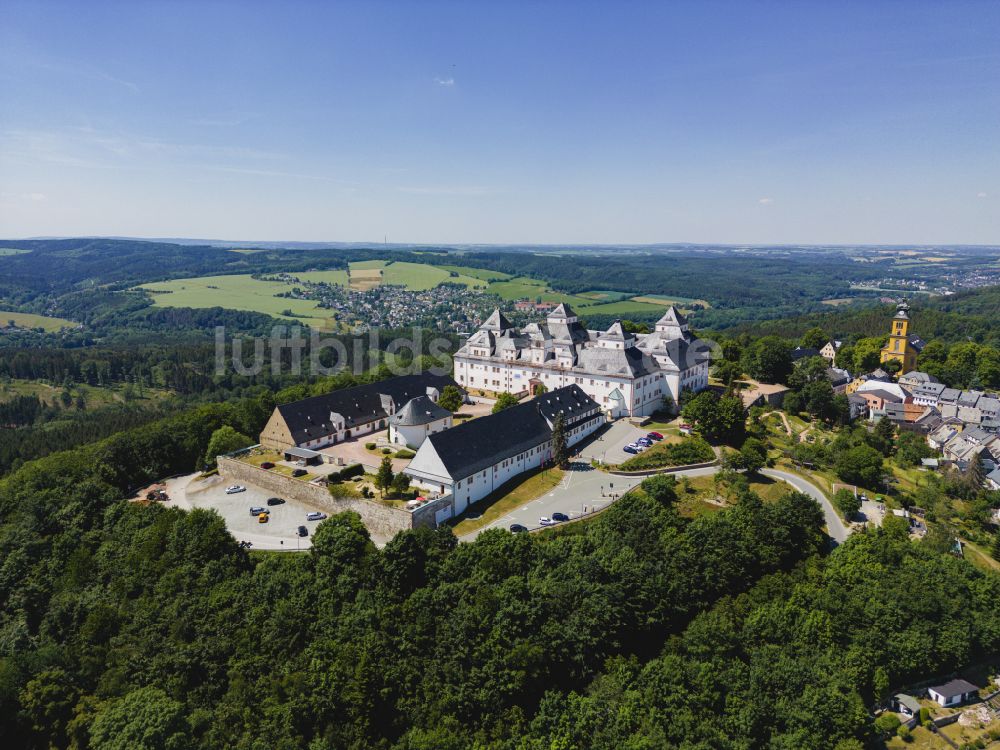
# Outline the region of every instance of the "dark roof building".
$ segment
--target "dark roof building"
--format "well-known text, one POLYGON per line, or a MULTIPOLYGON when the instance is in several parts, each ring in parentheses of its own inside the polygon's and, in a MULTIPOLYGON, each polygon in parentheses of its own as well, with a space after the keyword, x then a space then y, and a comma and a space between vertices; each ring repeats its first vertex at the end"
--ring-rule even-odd
POLYGON ((437 399, 445 386, 458 386, 450 376, 426 373, 401 376, 341 390, 277 406, 261 434, 261 444, 270 447, 319 447, 339 441, 359 431, 366 432, 385 425, 385 420, 400 410, 414 398, 430 396, 437 399))
POLYGON ((428 436, 405 473, 419 479, 433 471, 436 479, 461 480, 550 441, 555 419, 561 415, 567 432, 600 415, 600 405, 574 384, 544 394, 496 413, 466 422, 451 429, 428 436))
POLYGON ((389 423, 398 426, 414 426, 432 423, 451 416, 451 412, 437 404, 427 396, 418 396, 408 401, 403 408, 389 418, 389 423))

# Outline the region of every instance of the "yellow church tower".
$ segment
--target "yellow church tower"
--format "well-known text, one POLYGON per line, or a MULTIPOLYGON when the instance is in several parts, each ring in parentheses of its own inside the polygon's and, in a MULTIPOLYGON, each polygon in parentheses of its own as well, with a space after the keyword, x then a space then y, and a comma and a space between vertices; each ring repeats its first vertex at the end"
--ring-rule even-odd
POLYGON ((889 341, 881 351, 880 362, 886 362, 892 360, 900 361, 901 367, 898 374, 903 374, 915 370, 918 350, 909 339, 909 326, 908 305, 902 301, 897 307, 897 312, 893 318, 889 341))

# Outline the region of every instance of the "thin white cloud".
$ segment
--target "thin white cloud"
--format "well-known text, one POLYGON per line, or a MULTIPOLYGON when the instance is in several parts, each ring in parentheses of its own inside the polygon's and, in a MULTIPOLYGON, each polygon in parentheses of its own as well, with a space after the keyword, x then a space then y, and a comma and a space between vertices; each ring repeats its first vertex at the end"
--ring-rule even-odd
POLYGON ((34 201, 37 202, 47 200, 47 196, 43 193, 37 192, 28 192, 30 193, 25 193, 20 196, 26 200, 34 201))
POLYGON ((982 199, 988 198, 988 194, 985 192, 981 191, 977 193, 977 198, 982 199))
POLYGON ((485 195, 491 192, 490 188, 483 186, 397 186, 396 190, 404 193, 418 195, 442 195, 465 196, 476 196, 485 195))
POLYGON ((434 80, 438 85, 446 87, 451 87, 455 85, 455 79, 452 77, 444 78, 440 77, 436 77, 434 80))
POLYGON ((758 204, 763 205, 769 205, 774 203, 774 199, 770 197, 763 197, 758 199, 758 204))

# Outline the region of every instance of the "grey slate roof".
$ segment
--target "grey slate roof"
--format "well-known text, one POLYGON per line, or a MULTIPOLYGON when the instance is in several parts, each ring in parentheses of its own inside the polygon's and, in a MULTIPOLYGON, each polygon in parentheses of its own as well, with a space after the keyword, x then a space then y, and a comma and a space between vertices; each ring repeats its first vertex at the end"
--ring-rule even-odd
POLYGON ((414 426, 432 423, 449 417, 452 413, 437 404, 427 396, 419 396, 408 401, 404 407, 389 418, 389 423, 398 426, 414 426))
POLYGON ((955 679, 941 685, 935 686, 928 688, 941 695, 946 698, 973 692, 978 692, 979 688, 963 679, 955 679))
POLYGON ((814 348, 797 346, 791 353, 791 359, 794 361, 816 356, 820 356, 820 351, 814 348))
POLYGON ((432 435, 427 437, 452 479, 463 479, 548 441, 552 435, 548 419, 553 419, 562 412, 566 426, 570 427, 588 411, 599 410, 599 405, 583 392, 577 385, 573 384, 541 395, 534 399, 432 435))
POLYGON ((663 325, 680 327, 686 325, 688 321, 686 318, 675 306, 671 305, 667 309, 663 316, 658 320, 656 325, 663 325))
POLYGON ((294 443, 298 444, 326 436, 333 432, 330 422, 330 412, 342 415, 347 429, 387 417, 383 396, 388 398, 400 409, 405 403, 418 396, 426 396, 428 387, 441 391, 447 385, 458 386, 450 376, 421 373, 391 378, 377 382, 340 390, 275 407, 286 423, 294 443))

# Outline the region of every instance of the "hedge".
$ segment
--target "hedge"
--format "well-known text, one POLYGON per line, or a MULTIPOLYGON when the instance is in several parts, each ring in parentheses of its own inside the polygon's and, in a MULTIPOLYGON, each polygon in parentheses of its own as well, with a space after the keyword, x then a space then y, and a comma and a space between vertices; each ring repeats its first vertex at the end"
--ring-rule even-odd
POLYGON ((365 472, 364 467, 359 462, 348 466, 337 472, 334 472, 328 475, 328 482, 341 482, 356 476, 362 476, 365 472))

